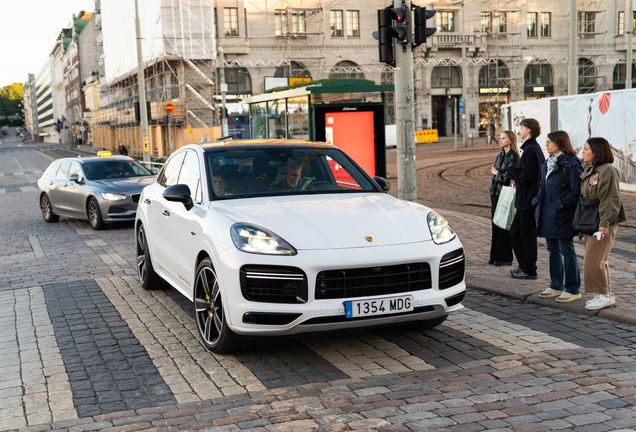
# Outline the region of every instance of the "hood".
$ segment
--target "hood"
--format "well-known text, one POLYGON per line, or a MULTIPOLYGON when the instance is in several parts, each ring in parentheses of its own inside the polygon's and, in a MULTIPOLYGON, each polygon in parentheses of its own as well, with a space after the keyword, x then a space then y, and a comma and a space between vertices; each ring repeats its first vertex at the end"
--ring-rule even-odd
POLYGON ((431 210, 425 206, 401 200, 386 194, 370 193, 368 194, 351 194, 323 195, 257 198, 228 200, 211 203, 211 208, 227 216, 235 222, 245 222, 255 224, 274 232, 299 250, 372 247, 420 242, 431 240, 431 236, 427 221, 427 215, 431 210), (365 237, 370 237, 373 241, 369 242, 365 237))
POLYGON ((136 193, 141 191, 145 186, 154 183, 156 176, 144 176, 142 177, 120 178, 97 180, 89 180, 90 184, 95 185, 106 191, 113 192, 136 193))

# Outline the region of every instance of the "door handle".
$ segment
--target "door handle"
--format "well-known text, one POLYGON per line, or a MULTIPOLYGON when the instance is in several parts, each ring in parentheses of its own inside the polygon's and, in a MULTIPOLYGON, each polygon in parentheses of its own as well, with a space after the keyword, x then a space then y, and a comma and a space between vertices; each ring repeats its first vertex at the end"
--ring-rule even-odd
POLYGON ((151 201, 150 200, 146 198, 143 202, 146 204, 150 205, 151 203, 151 201))
POLYGON ((65 183, 63 186, 66 187, 69 185, 65 183))
POLYGON ((170 217, 170 212, 168 210, 164 210, 162 213, 164 216, 169 217, 170 217))
POLYGON ((50 181, 49 185, 53 185, 55 183, 51 182, 50 181))

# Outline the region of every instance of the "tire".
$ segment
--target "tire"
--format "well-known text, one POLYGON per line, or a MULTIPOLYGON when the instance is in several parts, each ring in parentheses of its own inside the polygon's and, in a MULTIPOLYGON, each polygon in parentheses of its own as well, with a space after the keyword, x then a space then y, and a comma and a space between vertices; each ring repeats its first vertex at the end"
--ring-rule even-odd
POLYGON ((147 239, 143 225, 139 224, 135 239, 137 255, 137 266, 139 282, 145 290, 148 290, 161 288, 162 284, 162 280, 160 277, 154 270, 148 248, 147 239))
POLYGON ((56 222, 60 219, 59 215, 54 214, 48 195, 45 193, 41 195, 40 202, 40 206, 44 220, 48 223, 56 222))
POLYGON ((107 225, 103 221, 99 204, 95 198, 91 197, 88 201, 87 208, 87 213, 89 218, 89 222, 91 226, 94 230, 100 230, 104 229, 107 225))
POLYGON ((228 327, 221 294, 221 288, 210 259, 206 257, 199 265, 197 269, 193 292, 193 301, 194 313, 200 340, 206 349, 217 354, 226 354, 237 350, 241 344, 238 335, 231 331, 228 327))

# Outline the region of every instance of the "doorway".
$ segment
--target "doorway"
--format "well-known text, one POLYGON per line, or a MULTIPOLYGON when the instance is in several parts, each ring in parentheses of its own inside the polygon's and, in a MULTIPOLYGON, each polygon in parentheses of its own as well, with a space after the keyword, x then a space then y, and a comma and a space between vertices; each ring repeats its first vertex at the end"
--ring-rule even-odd
MULTIPOLYGON (((455 118, 454 112, 455 101, 456 99, 458 108, 460 96, 455 95, 451 95, 451 97, 445 95, 443 96, 432 96, 432 109, 433 115, 432 124, 432 128, 438 130, 438 136, 454 136, 455 118)), ((460 135, 462 131, 458 130, 458 135, 460 135)))

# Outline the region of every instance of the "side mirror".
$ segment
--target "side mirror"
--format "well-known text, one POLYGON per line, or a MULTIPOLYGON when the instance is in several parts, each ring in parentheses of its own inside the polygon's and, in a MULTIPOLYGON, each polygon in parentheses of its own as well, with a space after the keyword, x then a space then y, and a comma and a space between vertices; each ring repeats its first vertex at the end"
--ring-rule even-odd
POLYGON ((74 174, 69 175, 68 180, 71 181, 76 182, 74 183, 79 183, 79 175, 76 173, 72 173, 74 174))
POLYGON ((378 176, 379 177, 373 177, 373 179, 383 192, 388 193, 390 189, 390 185, 387 181, 387 180, 383 178, 378 176))
POLYGON ((151 168, 150 171, 153 175, 157 175, 158 174, 158 170, 154 168, 151 168))
POLYGON ((184 184, 176 184, 178 185, 173 185, 166 188, 162 195, 164 199, 168 201, 175 202, 181 202, 188 211, 193 207, 193 202, 191 198, 191 192, 188 186, 184 184))

